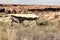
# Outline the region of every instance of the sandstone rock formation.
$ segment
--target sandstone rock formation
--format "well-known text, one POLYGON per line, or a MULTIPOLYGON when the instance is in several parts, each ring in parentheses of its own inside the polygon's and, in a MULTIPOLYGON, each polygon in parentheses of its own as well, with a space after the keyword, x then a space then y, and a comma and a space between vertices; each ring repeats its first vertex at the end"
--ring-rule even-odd
POLYGON ((38 16, 34 14, 7 14, 9 15, 17 17, 28 18, 38 18, 38 16))
POLYGON ((54 11, 58 10, 59 11, 60 10, 60 6, 56 5, 25 5, 13 4, 0 4, 0 9, 1 13, 0 11, 1 14, 2 12, 8 14, 13 14, 11 13, 16 14, 20 14, 21 13, 28 12, 26 11, 27 9, 29 13, 29 11, 54 11))

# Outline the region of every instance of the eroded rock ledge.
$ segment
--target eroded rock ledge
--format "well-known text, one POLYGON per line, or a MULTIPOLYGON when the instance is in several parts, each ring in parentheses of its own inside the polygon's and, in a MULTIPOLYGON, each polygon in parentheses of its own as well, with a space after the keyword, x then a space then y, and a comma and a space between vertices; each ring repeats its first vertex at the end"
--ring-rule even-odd
POLYGON ((0 13, 11 14, 18 14, 22 13, 22 14, 26 13, 26 14, 38 11, 38 12, 45 11, 60 11, 60 6, 58 5, 27 5, 15 4, 0 4, 0 13))

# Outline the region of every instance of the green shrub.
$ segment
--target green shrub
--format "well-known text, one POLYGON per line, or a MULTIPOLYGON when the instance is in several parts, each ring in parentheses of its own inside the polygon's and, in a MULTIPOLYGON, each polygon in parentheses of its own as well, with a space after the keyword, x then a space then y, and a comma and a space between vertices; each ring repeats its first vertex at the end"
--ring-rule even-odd
POLYGON ((37 25, 47 25, 49 23, 45 20, 37 20, 37 25))
POLYGON ((42 26, 53 26, 54 24, 55 23, 49 20, 40 19, 42 20, 38 20, 36 21, 37 25, 42 26))

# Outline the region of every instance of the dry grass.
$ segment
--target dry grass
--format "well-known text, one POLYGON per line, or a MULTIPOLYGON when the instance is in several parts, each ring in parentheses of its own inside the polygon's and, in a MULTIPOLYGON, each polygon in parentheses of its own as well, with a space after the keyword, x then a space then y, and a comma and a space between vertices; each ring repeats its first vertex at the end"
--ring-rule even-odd
POLYGON ((0 40, 56 40, 54 39, 59 40, 60 40, 58 37, 60 37, 59 34, 60 36, 60 34, 57 33, 60 33, 58 30, 60 30, 60 19, 58 18, 59 19, 50 20, 46 20, 42 18, 39 18, 39 19, 31 21, 26 21, 28 20, 23 21, 23 23, 19 23, 13 22, 12 25, 13 23, 12 27, 10 24, 9 26, 9 21, 7 22, 4 20, 0 21, 0 40))

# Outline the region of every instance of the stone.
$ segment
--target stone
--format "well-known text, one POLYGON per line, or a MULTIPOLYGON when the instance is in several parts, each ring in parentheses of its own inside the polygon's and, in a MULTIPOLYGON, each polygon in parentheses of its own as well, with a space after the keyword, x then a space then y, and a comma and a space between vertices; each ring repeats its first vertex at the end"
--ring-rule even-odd
POLYGON ((55 16, 57 16, 53 13, 49 13, 51 14, 46 14, 44 15, 44 19, 50 20, 51 19, 55 19, 55 16))
POLYGON ((17 17, 28 18, 38 18, 38 16, 34 14, 7 14, 10 15, 17 17))

